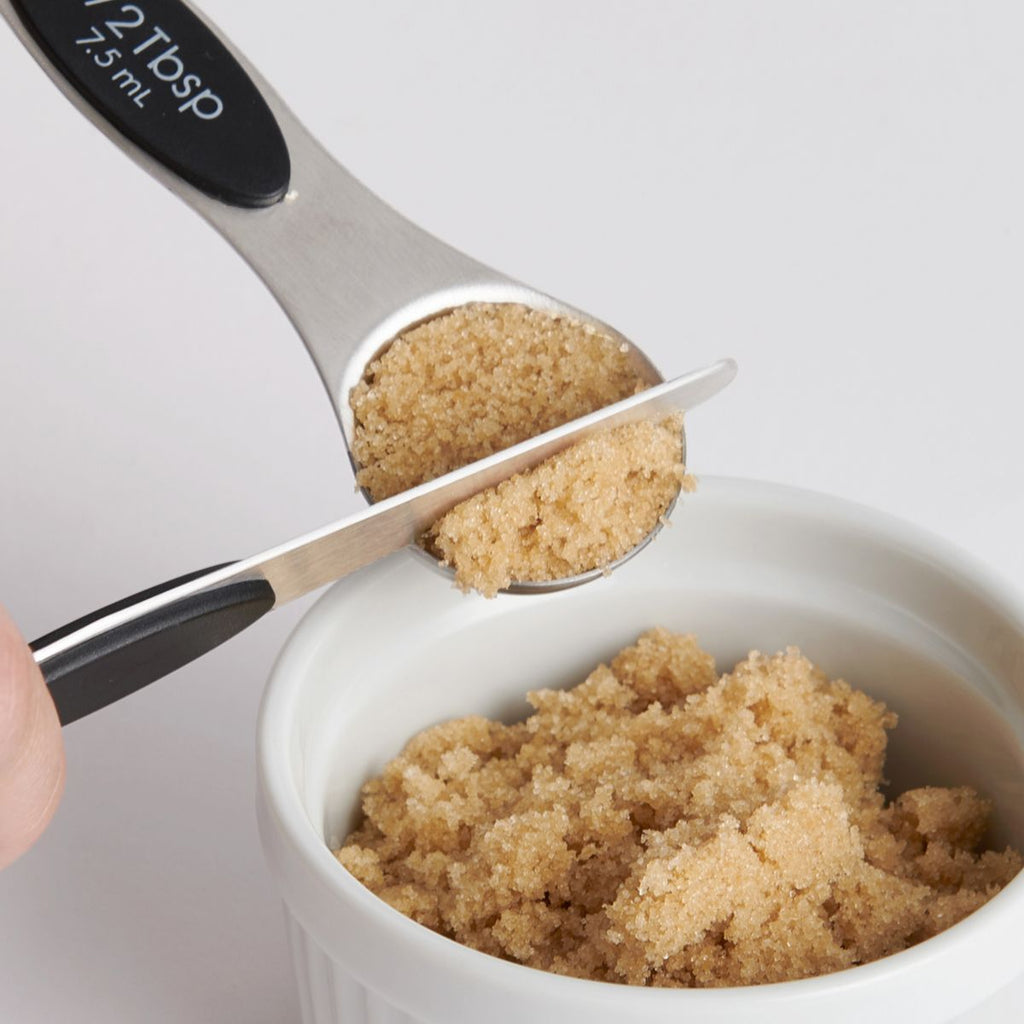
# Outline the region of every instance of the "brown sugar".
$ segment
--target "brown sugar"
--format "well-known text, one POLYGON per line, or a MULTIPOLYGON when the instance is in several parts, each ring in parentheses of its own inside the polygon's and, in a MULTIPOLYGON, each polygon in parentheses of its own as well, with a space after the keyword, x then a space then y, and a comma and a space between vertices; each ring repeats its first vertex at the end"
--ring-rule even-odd
POLYGON ((659 423, 641 422, 623 426, 582 441, 537 466, 461 503, 435 523, 427 535, 428 547, 455 568, 457 581, 490 597, 516 580, 548 580, 570 577, 615 561, 642 541, 668 509, 681 487, 693 486, 682 465, 682 421, 677 415, 659 423))
MULTIPOLYGON (((647 385, 625 347, 590 324, 516 304, 468 304, 426 322, 400 335, 370 366, 349 397, 355 420, 353 453, 358 464, 357 481, 376 501, 427 481, 643 390, 647 385)), ((657 424, 635 424, 589 440, 451 510, 422 540, 425 547, 455 569, 458 584, 491 595, 517 581, 558 579, 608 565, 621 558, 657 526, 686 480, 679 417, 657 424)))
POLYGON ((745 985, 803 978, 861 964, 918 943, 955 923, 991 898, 1022 866, 1018 852, 979 850, 991 806, 970 788, 919 788, 887 803, 879 791, 892 712, 844 682, 830 680, 794 648, 770 657, 756 652, 719 679, 712 659, 689 637, 654 629, 569 691, 540 690, 527 695, 534 714, 511 726, 472 716, 420 732, 363 792, 365 819, 336 854, 342 865, 389 904, 428 927, 476 949, 542 969, 584 978, 657 986, 745 985))

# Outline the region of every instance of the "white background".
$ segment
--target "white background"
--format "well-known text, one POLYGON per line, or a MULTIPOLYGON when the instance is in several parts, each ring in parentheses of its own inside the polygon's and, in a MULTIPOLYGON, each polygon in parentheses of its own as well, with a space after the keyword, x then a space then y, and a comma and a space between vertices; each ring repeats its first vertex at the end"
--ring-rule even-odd
MULTIPOLYGON (((730 390, 689 418, 692 470, 777 480, 838 494, 894 512, 950 539, 1024 585, 1021 374, 1024 325, 1023 7, 1003 2, 541 3, 204 0, 207 11, 347 167, 403 213, 467 252, 614 324, 644 347, 668 376, 732 354, 742 373, 730 390)), ((0 25, 0 597, 30 637, 156 581, 261 549, 360 507, 329 403, 302 346, 273 300, 226 244, 87 123, 0 25)), ((54 825, 34 851, 0 877, 0 1019, 6 1021, 287 1022, 299 1019, 277 900, 260 855, 253 814, 253 726, 262 683, 301 606, 282 610, 205 660, 66 730, 69 787, 54 825)))

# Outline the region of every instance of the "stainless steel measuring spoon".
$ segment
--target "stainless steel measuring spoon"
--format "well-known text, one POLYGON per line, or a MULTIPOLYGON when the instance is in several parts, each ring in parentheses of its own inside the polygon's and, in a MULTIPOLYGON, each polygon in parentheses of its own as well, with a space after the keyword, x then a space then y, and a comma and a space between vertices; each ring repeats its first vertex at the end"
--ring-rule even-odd
POLYGON ((735 376, 736 366, 730 359, 650 389, 376 504, 369 509, 250 558, 185 576, 126 599, 46 635, 31 645, 64 725, 125 696, 202 655, 259 619, 268 611, 414 542, 421 532, 457 503, 526 469, 595 432, 642 419, 692 408, 721 390, 735 376))
MULTIPOLYGON (((651 385, 663 379, 641 350, 607 324, 476 262, 409 222, 363 186, 313 138, 259 74, 182 0, 0 0, 0 11, 42 67, 85 116, 157 180, 174 192, 219 231, 252 266, 289 316, 317 366, 339 420, 350 458, 355 426, 348 398, 370 359, 407 328, 467 302, 517 303, 595 324, 627 348, 639 376, 651 385)), ((600 575, 609 566, 566 579, 513 585, 519 591, 544 591, 582 583, 600 575)))

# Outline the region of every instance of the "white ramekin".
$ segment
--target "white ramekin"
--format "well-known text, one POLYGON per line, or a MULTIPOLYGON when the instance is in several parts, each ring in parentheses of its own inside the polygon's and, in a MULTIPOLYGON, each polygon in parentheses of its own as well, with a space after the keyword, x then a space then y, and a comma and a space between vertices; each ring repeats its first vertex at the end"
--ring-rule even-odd
POLYGON ((261 709, 258 740, 258 815, 266 856, 285 903, 305 1024, 565 1024, 689 1024, 785 1021, 790 1024, 1015 1020, 1024 1001, 1024 877, 1019 877, 978 912, 938 937, 878 962, 817 979, 755 987, 700 991, 632 988, 553 976, 475 952, 413 923, 378 900, 340 867, 329 851, 355 820, 360 785, 427 724, 469 713, 522 716, 526 689, 576 683, 595 665, 654 625, 695 633, 725 669, 753 648, 769 652, 796 643, 826 670, 882 698, 902 716, 890 743, 889 775, 898 786, 972 783, 996 801, 997 841, 1024 848, 1024 605, 1015 593, 945 543, 871 510, 807 492, 744 481, 704 480, 652 546, 611 577, 572 591, 542 596, 465 597, 404 552, 333 587, 298 626, 274 669, 261 709))

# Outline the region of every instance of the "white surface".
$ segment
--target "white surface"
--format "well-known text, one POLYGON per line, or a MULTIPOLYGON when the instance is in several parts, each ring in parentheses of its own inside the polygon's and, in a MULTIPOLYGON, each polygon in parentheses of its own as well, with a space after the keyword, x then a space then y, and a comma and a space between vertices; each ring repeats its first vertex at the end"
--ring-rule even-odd
POLYGON ((526 686, 579 682, 601 656, 609 656, 653 624, 696 633, 721 667, 735 663, 752 647, 773 652, 796 640, 824 671, 869 689, 901 716, 889 742, 887 772, 897 792, 922 783, 972 785, 991 796, 1005 843, 1024 844, 1024 601, 943 543, 861 506, 775 485, 711 478, 684 505, 650 557, 636 559, 601 584, 526 601, 508 596, 469 605, 453 590, 440 597, 409 553, 373 567, 333 588, 289 641, 270 681, 258 724, 259 821, 269 863, 289 908, 305 1024, 478 1024, 564 1024, 677 1024, 684 1022, 820 1024, 899 1024, 999 1024, 1001 1011, 1024 1005, 1024 967, 1018 939, 1024 908, 1024 876, 1013 881, 979 913, 930 942, 865 967, 789 985, 683 992, 588 984, 523 968, 454 944, 402 917, 339 868, 329 851, 353 824, 361 781, 376 774, 408 737, 439 721, 466 714, 523 717, 526 686))
MULTIPOLYGON (((1024 155, 1018 126, 1024 82, 1018 47, 1024 11, 1014 0, 944 2, 540 3, 348 3, 205 0, 204 6, 348 167, 400 210, 455 245, 620 327, 670 375, 732 354, 742 373, 728 392, 693 416, 687 430, 693 471, 781 480, 862 500, 936 530, 1024 585, 1024 474, 1020 469, 1024 243, 1024 155)), ((257 550, 358 507, 332 413, 304 351, 271 299, 231 251, 180 203, 149 180, 67 103, 4 28, 0 33, 0 98, 4 128, 0 245, 0 596, 30 637, 161 578, 257 550)), ((54 826, 30 855, 0 877, 0 1019, 7 1021, 296 1021, 298 1013, 277 900, 258 851, 252 810, 254 710, 272 659, 301 608, 283 610, 194 667, 68 730, 69 788, 54 826)))

